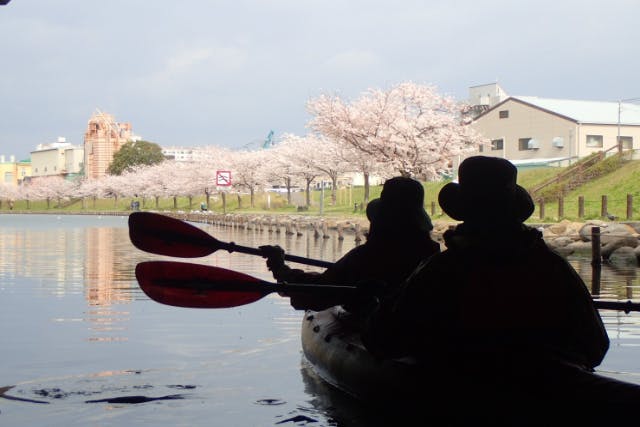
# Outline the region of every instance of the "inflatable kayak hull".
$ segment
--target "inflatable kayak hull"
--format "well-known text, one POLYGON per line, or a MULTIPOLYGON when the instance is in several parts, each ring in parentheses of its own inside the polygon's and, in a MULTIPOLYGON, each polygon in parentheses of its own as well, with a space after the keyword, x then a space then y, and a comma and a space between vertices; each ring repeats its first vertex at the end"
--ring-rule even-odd
POLYGON ((318 376, 334 387, 379 410, 391 411, 440 422, 446 422, 450 425, 466 425, 470 422, 488 422, 494 425, 564 425, 568 422, 579 422, 583 425, 615 421, 638 421, 630 413, 640 402, 640 385, 608 377, 557 361, 539 362, 535 366, 510 363, 489 373, 480 366, 476 367, 477 375, 466 369, 457 369, 450 366, 433 366, 427 371, 410 359, 378 360, 372 356, 361 343, 355 325, 341 308, 333 308, 321 312, 306 311, 301 328, 301 337, 304 356, 318 376))

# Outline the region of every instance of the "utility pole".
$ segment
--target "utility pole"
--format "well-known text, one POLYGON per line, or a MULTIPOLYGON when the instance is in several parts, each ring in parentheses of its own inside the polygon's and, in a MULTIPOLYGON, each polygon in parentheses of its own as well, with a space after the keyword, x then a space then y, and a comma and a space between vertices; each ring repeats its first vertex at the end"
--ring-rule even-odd
POLYGON ((618 100, 618 108, 617 131, 617 141, 618 151, 621 155, 623 149, 622 145, 621 136, 621 121, 622 103, 627 102, 631 102, 640 101, 640 97, 636 98, 634 98, 624 99, 618 100))

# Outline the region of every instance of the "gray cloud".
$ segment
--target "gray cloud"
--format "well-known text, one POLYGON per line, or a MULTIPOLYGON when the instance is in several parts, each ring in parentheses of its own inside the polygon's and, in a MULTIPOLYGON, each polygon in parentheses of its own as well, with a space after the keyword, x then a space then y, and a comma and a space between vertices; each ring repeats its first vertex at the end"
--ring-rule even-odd
POLYGON ((497 80, 511 94, 584 99, 616 99, 640 96, 636 80, 640 66, 634 21, 640 14, 640 3, 634 0, 578 1, 437 0, 433 1, 298 0, 176 1, 115 0, 104 2, 81 0, 15 0, 0 9, 0 98, 0 154, 14 154, 23 159, 38 144, 63 136, 73 143, 81 143, 87 120, 96 108, 114 114, 117 120, 131 122, 136 133, 163 145, 193 145, 216 144, 239 147, 264 138, 269 131, 304 133, 307 117, 304 106, 308 98, 327 92, 353 97, 370 87, 384 87, 406 80, 431 84, 459 99, 466 98, 468 87, 497 80))

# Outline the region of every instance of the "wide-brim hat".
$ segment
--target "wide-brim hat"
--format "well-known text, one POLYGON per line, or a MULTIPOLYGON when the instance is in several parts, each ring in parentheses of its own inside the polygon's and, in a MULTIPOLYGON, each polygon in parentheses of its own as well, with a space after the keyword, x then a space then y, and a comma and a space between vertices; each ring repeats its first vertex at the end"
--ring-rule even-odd
POLYGON ((502 158, 483 156, 474 156, 466 159, 460 164, 458 171, 458 182, 447 183, 441 190, 438 196, 439 203, 444 212, 453 219, 463 221, 478 219, 490 221, 514 221, 523 222, 534 213, 534 203, 526 189, 516 184, 517 176, 517 169, 511 162, 502 158))
POLYGON ((411 228, 423 231, 429 231, 433 229, 432 221, 424 208, 424 189, 421 183, 414 179, 406 177, 395 177, 385 181, 380 197, 369 202, 366 211, 367 217, 371 224, 379 228, 389 226, 404 228, 411 228))

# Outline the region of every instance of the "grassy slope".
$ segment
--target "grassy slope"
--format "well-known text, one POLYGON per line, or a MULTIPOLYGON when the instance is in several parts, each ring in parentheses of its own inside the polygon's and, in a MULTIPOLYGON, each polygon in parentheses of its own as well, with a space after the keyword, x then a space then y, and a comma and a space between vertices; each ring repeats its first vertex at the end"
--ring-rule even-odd
MULTIPOLYGON (((565 196, 564 207, 564 218, 578 219, 578 199, 581 195, 584 199, 585 219, 600 218, 602 202, 602 196, 607 196, 608 212, 617 216, 619 220, 626 220, 626 212, 627 194, 632 195, 634 200, 633 217, 634 221, 640 219, 640 213, 638 209, 640 205, 640 170, 640 161, 635 160, 627 163, 620 168, 598 179, 592 181, 576 189, 565 196)), ((558 203, 547 203, 545 207, 545 217, 549 220, 558 220, 558 203)), ((536 212, 535 216, 539 217, 539 211, 536 212)))

